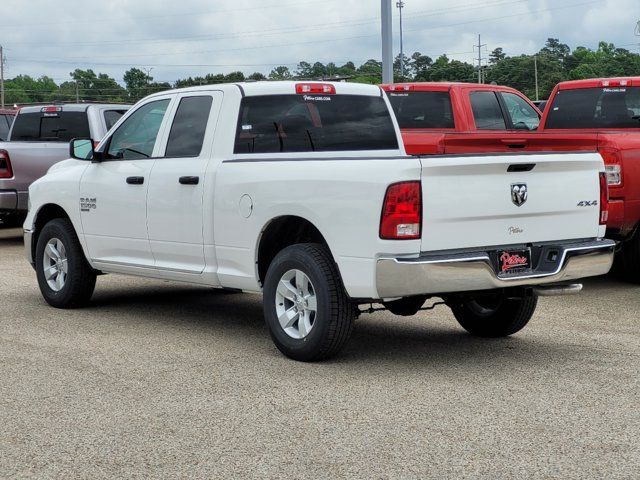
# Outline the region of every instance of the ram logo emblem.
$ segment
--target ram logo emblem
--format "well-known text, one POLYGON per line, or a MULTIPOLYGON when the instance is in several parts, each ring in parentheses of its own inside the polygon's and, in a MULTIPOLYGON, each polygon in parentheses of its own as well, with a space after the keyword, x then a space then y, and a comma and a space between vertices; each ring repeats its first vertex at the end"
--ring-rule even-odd
POLYGON ((515 205, 519 207, 523 205, 528 199, 528 195, 527 184, 523 183, 518 183, 516 184, 511 184, 511 197, 512 201, 515 205))

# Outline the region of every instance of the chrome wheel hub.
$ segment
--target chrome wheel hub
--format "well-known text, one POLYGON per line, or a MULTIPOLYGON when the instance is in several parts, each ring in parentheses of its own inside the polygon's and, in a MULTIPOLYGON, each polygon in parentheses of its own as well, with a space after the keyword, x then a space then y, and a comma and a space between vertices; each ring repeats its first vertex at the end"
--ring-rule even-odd
POLYGON ((47 243, 44 250, 43 261, 43 266, 44 276, 50 289, 57 292, 63 289, 66 282, 68 271, 68 261, 65 247, 61 240, 52 237, 47 243))
POLYGON ((302 339, 308 336, 314 325, 317 313, 317 303, 315 290, 308 276, 303 272, 297 269, 293 269, 288 271, 283 275, 278 283, 275 298, 275 303, 276 311, 280 325, 286 334, 292 338, 297 339, 302 339))

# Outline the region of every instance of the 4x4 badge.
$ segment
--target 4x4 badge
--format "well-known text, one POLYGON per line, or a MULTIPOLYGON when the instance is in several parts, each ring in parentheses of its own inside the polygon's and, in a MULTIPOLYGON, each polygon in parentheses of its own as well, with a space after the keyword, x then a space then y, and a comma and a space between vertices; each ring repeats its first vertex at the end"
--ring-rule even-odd
POLYGON ((511 197, 512 201, 516 206, 520 207, 526 202, 528 197, 527 184, 523 183, 518 183, 514 184, 511 184, 511 197))

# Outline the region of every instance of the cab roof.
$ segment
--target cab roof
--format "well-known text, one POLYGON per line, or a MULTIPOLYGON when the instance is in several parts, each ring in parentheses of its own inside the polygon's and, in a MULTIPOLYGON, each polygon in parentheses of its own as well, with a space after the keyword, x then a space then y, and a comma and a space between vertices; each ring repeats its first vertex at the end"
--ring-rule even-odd
POLYGON ((635 86, 640 86, 640 77, 615 77, 613 78, 598 78, 579 80, 574 80, 561 82, 557 85, 559 90, 565 90, 587 88, 614 87, 635 86))
POLYGON ((448 91, 452 89, 468 89, 494 91, 517 91, 510 87, 498 85, 463 82, 406 82, 402 83, 381 84, 381 88, 386 91, 448 91))
MULTIPOLYGON (((340 95, 352 95, 381 96, 381 90, 377 85, 373 85, 354 83, 338 82, 308 81, 301 80, 299 81, 266 81, 214 84, 163 91, 153 95, 159 95, 170 94, 176 92, 180 93, 195 92, 218 90, 226 91, 231 90, 240 90, 242 95, 249 96, 273 95, 296 94, 297 85, 331 85, 335 90, 335 94, 340 95)), ((309 94, 322 94, 313 92, 309 94)))

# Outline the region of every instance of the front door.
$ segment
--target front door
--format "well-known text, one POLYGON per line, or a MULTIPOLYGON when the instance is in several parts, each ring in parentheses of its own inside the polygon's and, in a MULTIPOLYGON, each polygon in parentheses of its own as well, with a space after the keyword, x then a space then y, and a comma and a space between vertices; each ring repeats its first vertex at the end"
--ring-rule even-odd
POLYGON ((146 102, 130 114, 103 145, 104 159, 99 162, 91 163, 83 175, 80 185, 80 207, 84 236, 91 259, 98 263, 132 266, 152 267, 154 263, 147 232, 147 198, 150 175, 154 164, 158 138, 166 122, 166 115, 172 96, 146 102))

